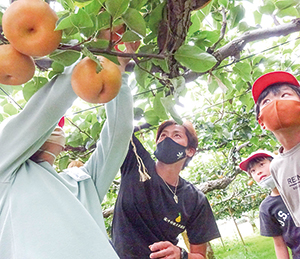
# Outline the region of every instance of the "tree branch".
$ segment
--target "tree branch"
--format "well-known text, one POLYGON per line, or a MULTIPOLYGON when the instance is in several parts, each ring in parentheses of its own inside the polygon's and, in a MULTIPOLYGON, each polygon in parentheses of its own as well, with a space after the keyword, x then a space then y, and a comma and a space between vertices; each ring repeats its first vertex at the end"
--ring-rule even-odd
POLYGON ((206 193, 216 189, 224 189, 235 179, 233 178, 224 177, 224 178, 211 181, 209 181, 201 183, 198 185, 196 186, 204 193, 206 193))
MULTIPOLYGON (((217 68, 222 61, 228 57, 233 56, 237 56, 243 49, 246 44, 250 42, 267 39, 271 37, 277 37, 289 35, 289 34, 300 31, 300 18, 298 18, 289 23, 277 26, 273 28, 262 29, 258 29, 253 31, 247 32, 222 47, 212 54, 218 61, 217 65, 211 70, 217 69, 217 68)), ((189 72, 184 75, 186 82, 190 82, 196 79, 200 76, 207 73, 209 71, 202 73, 189 72)))

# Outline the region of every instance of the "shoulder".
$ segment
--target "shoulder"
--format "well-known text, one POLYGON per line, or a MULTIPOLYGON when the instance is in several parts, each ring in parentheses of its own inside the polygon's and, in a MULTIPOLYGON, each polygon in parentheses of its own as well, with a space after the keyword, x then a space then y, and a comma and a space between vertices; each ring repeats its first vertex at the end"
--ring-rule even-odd
POLYGON ((180 187, 184 193, 184 195, 190 198, 196 198, 201 201, 207 200, 207 199, 204 193, 202 192, 200 188, 188 181, 180 177, 180 187))
POLYGON ((260 207, 260 208, 264 208, 272 206, 277 206, 275 205, 279 204, 283 203, 282 199, 280 195, 276 196, 273 196, 269 195, 261 202, 260 207))

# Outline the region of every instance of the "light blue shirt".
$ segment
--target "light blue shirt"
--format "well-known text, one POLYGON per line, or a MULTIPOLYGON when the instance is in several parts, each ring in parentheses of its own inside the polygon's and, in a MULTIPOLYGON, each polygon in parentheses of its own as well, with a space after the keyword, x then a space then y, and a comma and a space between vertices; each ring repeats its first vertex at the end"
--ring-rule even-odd
POLYGON ((95 151, 83 167, 79 168, 72 168, 58 174, 48 162, 36 163, 29 159, 42 145, 51 133, 59 120, 77 97, 73 91, 70 82, 72 67, 68 67, 65 72, 40 89, 29 101, 23 111, 16 115, 7 119, 0 124, 0 259, 71 259, 118 258, 107 237, 102 214, 101 203, 111 183, 119 169, 126 155, 133 127, 132 97, 127 82, 127 76, 123 74, 123 85, 117 97, 106 105, 107 120, 103 128, 95 151))

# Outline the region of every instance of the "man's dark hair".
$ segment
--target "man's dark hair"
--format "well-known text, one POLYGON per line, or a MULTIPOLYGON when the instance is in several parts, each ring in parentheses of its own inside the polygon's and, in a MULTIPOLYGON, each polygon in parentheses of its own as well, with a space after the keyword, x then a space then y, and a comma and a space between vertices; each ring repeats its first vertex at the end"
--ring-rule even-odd
POLYGON ((263 99, 270 93, 276 94, 280 92, 281 87, 286 86, 290 87, 300 98, 300 87, 291 84, 283 83, 277 83, 269 86, 265 89, 264 90, 260 95, 257 101, 255 109, 256 109, 256 118, 258 121, 258 117, 260 112, 260 105, 263 99))

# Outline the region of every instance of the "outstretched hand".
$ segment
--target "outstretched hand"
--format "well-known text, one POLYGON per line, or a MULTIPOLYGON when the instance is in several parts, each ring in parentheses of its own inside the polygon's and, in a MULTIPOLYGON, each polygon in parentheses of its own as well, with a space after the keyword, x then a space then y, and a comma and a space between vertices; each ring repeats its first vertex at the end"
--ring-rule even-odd
MULTIPOLYGON (((137 41, 133 42, 125 42, 124 44, 126 48, 124 51, 124 53, 135 53, 138 48, 140 44, 140 41, 137 41)), ((119 69, 120 67, 121 72, 124 72, 127 65, 131 58, 118 57, 118 60, 120 64, 119 69)))

